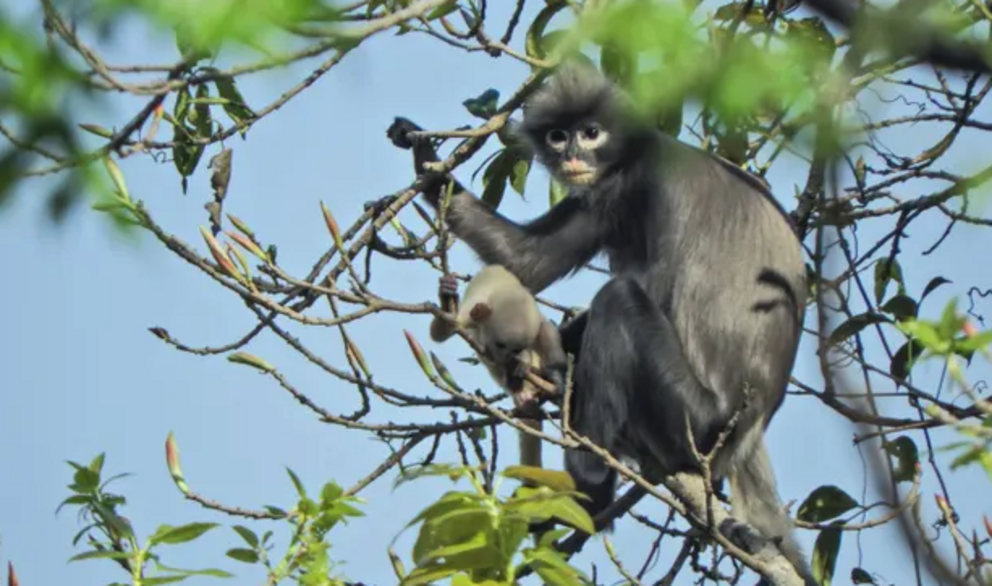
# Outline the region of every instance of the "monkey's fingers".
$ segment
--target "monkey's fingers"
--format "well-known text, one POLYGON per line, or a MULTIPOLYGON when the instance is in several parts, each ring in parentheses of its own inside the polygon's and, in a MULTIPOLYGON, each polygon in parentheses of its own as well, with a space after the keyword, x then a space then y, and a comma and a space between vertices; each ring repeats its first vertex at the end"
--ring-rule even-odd
POLYGON ((439 296, 442 300, 449 299, 453 299, 457 300, 458 296, 458 281, 456 277, 449 273, 441 276, 439 280, 439 296))

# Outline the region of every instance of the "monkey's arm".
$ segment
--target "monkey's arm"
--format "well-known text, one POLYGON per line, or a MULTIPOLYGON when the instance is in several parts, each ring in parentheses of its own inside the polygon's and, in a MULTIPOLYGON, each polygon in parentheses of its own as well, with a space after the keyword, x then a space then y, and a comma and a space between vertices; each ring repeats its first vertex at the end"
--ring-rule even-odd
POLYGON ((490 206, 474 196, 452 177, 425 173, 423 163, 439 161, 430 139, 410 137, 408 132, 421 130, 419 126, 404 118, 397 118, 386 133, 397 147, 413 149, 415 170, 420 175, 424 175, 427 182, 423 191, 426 201, 436 208, 449 183, 454 185, 446 217, 450 229, 476 252, 484 263, 503 265, 534 293, 538 293, 552 283, 586 264, 601 248, 602 236, 599 232, 602 224, 578 198, 567 198, 543 215, 523 225, 517 224, 492 210, 490 206))

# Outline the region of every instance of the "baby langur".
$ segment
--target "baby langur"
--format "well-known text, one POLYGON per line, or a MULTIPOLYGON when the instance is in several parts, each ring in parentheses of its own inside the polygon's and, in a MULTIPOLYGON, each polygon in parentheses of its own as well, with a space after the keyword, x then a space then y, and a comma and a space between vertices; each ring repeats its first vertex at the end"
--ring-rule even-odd
MULTIPOLYGON (((448 274, 440 279, 439 295, 442 309, 457 316, 456 321, 485 353, 479 357, 498 385, 510 393, 516 409, 533 414, 539 411, 542 391, 527 378, 528 369, 552 383, 556 396, 563 393, 567 360, 557 328, 541 314, 533 296, 514 275, 500 265, 487 265, 471 279, 459 305, 456 279, 448 274)), ((520 463, 527 466, 542 467, 541 439, 520 431, 519 436, 520 463)), ((454 334, 454 326, 444 318, 434 317, 430 329, 431 338, 436 342, 444 342, 454 334)), ((539 431, 544 427, 541 419, 521 419, 521 423, 539 431)))

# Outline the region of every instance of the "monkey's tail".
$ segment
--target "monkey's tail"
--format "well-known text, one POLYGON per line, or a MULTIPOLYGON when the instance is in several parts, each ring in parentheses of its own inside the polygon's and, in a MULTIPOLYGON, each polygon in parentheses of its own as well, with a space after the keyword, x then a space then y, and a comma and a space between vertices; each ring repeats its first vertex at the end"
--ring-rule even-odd
POLYGON ((763 437, 758 436, 749 456, 734 462, 729 477, 733 515, 757 530, 767 539, 780 540, 778 547, 785 557, 794 567, 807 586, 817 586, 804 556, 793 534, 793 526, 779 498, 774 473, 763 437))
MULTIPOLYGON (((520 463, 525 466, 542 467, 542 444, 541 439, 525 432, 519 430, 519 449, 520 463)), ((543 420, 520 419, 521 423, 532 429, 539 431, 543 430, 543 420)))

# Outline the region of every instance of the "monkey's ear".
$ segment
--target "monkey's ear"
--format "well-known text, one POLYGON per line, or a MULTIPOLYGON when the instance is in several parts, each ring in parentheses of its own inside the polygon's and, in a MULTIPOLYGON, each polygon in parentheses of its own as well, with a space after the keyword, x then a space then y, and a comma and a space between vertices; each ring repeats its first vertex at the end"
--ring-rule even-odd
POLYGON ((470 311, 469 315, 472 321, 476 323, 483 323, 491 317, 492 313, 492 307, 487 303, 481 302, 474 305, 470 311))

